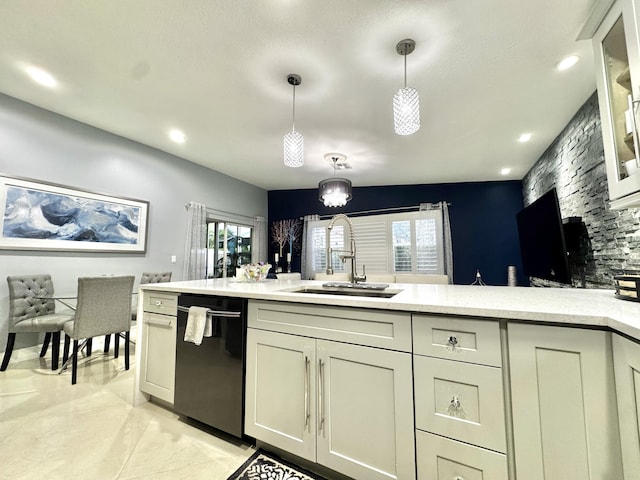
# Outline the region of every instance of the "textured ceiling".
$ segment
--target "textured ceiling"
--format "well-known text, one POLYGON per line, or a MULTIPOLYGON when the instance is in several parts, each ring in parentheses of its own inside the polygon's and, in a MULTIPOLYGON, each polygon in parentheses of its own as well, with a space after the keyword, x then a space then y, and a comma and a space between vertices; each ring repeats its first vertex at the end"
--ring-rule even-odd
POLYGON ((344 153, 353 169, 342 172, 357 186, 521 179, 596 87, 590 41, 575 41, 593 6, 594 0, 414 0, 26 0, 0 2, 0 92, 211 168, 266 189, 311 188, 333 172, 322 156, 331 151, 344 153), (416 51, 407 57, 408 85, 417 88, 421 99, 421 130, 405 138, 393 133, 392 96, 403 83, 403 58, 395 52, 395 44, 406 37, 416 40, 416 51), (294 170, 282 164, 282 136, 291 129, 292 87, 285 82, 288 73, 301 74, 303 84, 296 88, 296 127, 305 137, 305 165, 294 170), (23 71, 30 64, 47 70, 57 78, 59 86, 51 91, 32 82, 23 71), (578 54, 582 61, 570 71, 558 72, 554 64, 568 54, 578 54), (188 135, 185 144, 173 144, 166 135, 170 128, 180 128, 188 135), (532 132, 533 139, 524 145, 516 140, 522 132, 532 132), (505 166, 513 169, 506 178, 498 172, 505 166))

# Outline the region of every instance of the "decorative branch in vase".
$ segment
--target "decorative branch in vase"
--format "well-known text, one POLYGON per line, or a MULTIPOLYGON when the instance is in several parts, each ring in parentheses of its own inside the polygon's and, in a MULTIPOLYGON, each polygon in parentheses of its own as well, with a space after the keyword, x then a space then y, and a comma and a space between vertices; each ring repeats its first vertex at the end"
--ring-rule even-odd
POLYGON ((285 220, 285 224, 288 246, 289 244, 289 251, 287 254, 287 266, 288 272, 291 272, 291 264, 292 256, 294 249, 299 249, 299 241, 301 237, 302 231, 302 221, 294 219, 285 220))
POLYGON ((271 229, 271 235, 273 244, 279 248, 279 255, 277 252, 275 255, 275 272, 281 271, 279 266, 279 262, 282 257, 283 253, 283 249, 288 237, 287 236, 287 228, 286 224, 287 220, 281 220, 272 222, 271 229))

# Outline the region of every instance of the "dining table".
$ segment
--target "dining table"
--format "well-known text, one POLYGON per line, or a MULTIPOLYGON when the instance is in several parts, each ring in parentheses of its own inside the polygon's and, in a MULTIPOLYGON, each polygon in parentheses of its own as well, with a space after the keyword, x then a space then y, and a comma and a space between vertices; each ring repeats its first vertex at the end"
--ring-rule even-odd
MULTIPOLYGON (((76 312, 76 305, 70 302, 77 301, 77 294, 75 295, 45 295, 41 296, 36 294, 35 298, 42 299, 49 299, 57 301, 72 311, 76 312)), ((82 346, 84 350, 86 346, 86 352, 87 356, 91 356, 92 346, 92 340, 90 337, 86 342, 85 346, 82 346)), ((59 368, 58 374, 62 373, 67 367, 68 360, 59 368)), ((109 347, 109 341, 105 339, 105 352, 107 352, 109 347)), ((138 294, 137 290, 136 292, 132 292, 133 297, 138 294)), ((120 333, 120 338, 125 338, 124 334, 120 333)), ((136 342, 129 340, 134 344, 136 342)))

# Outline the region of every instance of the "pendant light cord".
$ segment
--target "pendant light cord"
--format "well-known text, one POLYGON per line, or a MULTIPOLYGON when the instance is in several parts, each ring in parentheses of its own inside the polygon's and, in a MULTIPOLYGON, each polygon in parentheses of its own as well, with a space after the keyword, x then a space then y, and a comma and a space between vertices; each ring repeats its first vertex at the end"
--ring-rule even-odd
POLYGON ((409 44, 405 44, 405 52, 403 56, 404 58, 404 88, 408 87, 407 86, 407 53, 406 49, 408 48, 407 45, 409 44))
POLYGON ((296 86, 294 83, 293 88, 293 98, 292 117, 292 131, 295 132, 295 92, 296 86))

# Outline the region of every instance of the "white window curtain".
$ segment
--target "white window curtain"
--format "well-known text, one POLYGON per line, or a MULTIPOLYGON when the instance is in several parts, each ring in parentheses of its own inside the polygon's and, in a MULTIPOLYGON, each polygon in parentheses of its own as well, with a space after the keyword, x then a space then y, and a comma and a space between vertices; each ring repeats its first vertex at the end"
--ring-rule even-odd
POLYGON ((254 220, 254 225, 252 247, 252 263, 267 262, 267 228, 265 219, 262 217, 256 217, 254 220))
POLYGON ((309 247, 309 245, 312 240, 313 230, 310 226, 315 222, 319 221, 319 215, 306 215, 303 219, 302 252, 301 250, 301 279, 313 279, 315 275, 315 271, 313 267, 313 257, 314 249, 309 247))
POLYGON ((204 279, 206 274, 207 250, 207 244, 206 240, 207 232, 207 215, 205 205, 191 201, 187 206, 188 222, 184 256, 183 273, 183 280, 189 280, 204 279))
POLYGON ((449 279, 449 284, 453 284, 453 255, 450 223, 448 207, 448 203, 444 201, 435 204, 427 203, 420 205, 420 212, 433 211, 440 211, 442 218, 442 228, 440 236, 440 242, 442 243, 443 257, 443 273, 447 275, 449 279))
MULTIPOLYGON (((452 271, 452 262, 450 232, 446 202, 439 204, 424 204, 419 211, 350 217, 353 227, 353 233, 356 243, 358 271, 362 271, 362 265, 366 265, 366 273, 375 274, 393 274, 397 273, 416 274, 448 274, 451 283, 452 271)), ((307 249, 303 256, 306 260, 304 272, 306 278, 313 279, 316 272, 323 272, 326 268, 326 228, 330 220, 320 220, 311 218, 305 221, 305 235, 303 247, 307 249)), ((336 250, 344 248, 346 231, 340 222, 332 229, 331 246, 336 250)), ((335 272, 348 270, 334 251, 333 266, 335 272)))
POLYGON ((440 202, 443 219, 443 240, 445 260, 445 274, 447 274, 449 279, 449 284, 453 284, 453 255, 451 230, 448 207, 448 202, 440 202))

